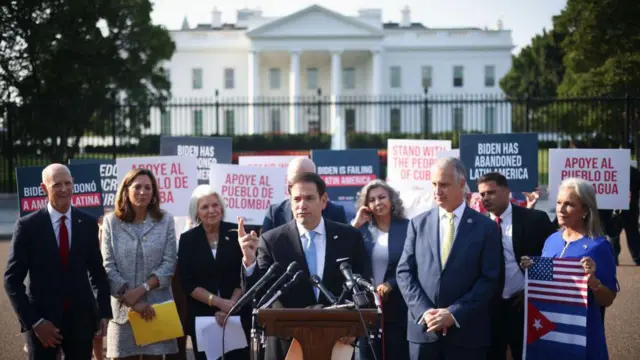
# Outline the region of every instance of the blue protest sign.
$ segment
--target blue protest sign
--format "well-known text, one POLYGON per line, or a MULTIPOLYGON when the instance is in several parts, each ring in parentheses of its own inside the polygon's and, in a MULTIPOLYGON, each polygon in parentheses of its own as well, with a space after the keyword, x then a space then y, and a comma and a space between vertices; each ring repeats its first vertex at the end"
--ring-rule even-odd
POLYGON ((473 134, 460 136, 460 158, 467 169, 467 181, 471 191, 477 192, 477 180, 483 175, 490 172, 499 172, 507 178, 510 190, 514 192, 521 191, 529 192, 534 190, 538 185, 538 144, 537 133, 519 133, 517 134, 493 134, 483 135, 473 134))
POLYGON ((97 164, 99 166, 100 180, 104 210, 108 212, 114 211, 115 198, 118 186, 117 177, 117 169, 115 165, 115 160, 101 159, 72 159, 68 162, 72 165, 97 164))
POLYGON ((322 177, 326 184, 329 197, 332 201, 347 201, 353 203, 357 194, 364 185, 379 177, 380 171, 380 162, 377 149, 353 149, 351 150, 311 150, 311 157, 316 166, 316 172, 322 177))
MULTIPOLYGON (((72 199, 72 205, 96 217, 96 219, 104 214, 101 192, 100 181, 99 165, 95 164, 88 164, 84 165, 68 165, 74 181, 74 193, 72 199)), ((37 166, 33 167, 26 167, 16 168, 16 175, 18 187, 18 194, 20 209, 20 217, 25 216, 42 208, 47 206, 47 196, 40 186, 42 179, 42 172, 45 166, 37 166)))
POLYGON ((209 173, 212 164, 232 164, 232 139, 229 137, 175 137, 162 136, 160 143, 160 156, 193 156, 197 158, 198 180, 199 185, 209 183, 209 173))

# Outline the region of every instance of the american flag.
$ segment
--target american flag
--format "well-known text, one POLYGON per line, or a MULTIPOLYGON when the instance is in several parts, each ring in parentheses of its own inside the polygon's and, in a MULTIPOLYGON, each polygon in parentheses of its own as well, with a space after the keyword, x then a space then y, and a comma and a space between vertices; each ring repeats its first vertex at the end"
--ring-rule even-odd
POLYGON ((525 310, 525 340, 523 358, 528 359, 569 358, 586 358, 586 349, 588 294, 587 276, 579 259, 569 259, 534 257, 532 266, 527 269, 525 284, 526 305, 525 310))

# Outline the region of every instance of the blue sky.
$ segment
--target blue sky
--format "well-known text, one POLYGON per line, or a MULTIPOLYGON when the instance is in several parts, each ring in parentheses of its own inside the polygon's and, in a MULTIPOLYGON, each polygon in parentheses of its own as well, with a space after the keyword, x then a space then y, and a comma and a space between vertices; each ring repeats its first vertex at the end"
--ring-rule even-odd
POLYGON ((215 6, 221 11, 224 22, 235 22, 236 10, 244 7, 261 9, 265 16, 284 16, 313 4, 317 4, 347 15, 355 15, 360 8, 381 8, 384 21, 400 21, 402 8, 407 5, 411 8, 412 22, 421 22, 428 27, 482 27, 496 28, 498 20, 502 20, 505 28, 512 30, 512 35, 515 46, 514 53, 518 52, 522 46, 526 46, 534 35, 541 32, 543 28, 551 28, 551 17, 557 14, 566 6, 566 0, 423 0, 405 0, 401 2, 386 0, 319 0, 315 1, 297 0, 251 0, 223 1, 183 0, 152 0, 154 7, 152 18, 154 23, 163 25, 170 29, 178 29, 186 15, 191 25, 209 22, 211 18, 211 11, 215 6))

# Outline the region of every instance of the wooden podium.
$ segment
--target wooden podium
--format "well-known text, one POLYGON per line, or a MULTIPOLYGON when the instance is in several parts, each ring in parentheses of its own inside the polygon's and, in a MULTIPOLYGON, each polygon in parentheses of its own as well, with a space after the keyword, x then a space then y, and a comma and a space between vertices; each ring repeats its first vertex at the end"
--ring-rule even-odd
MULTIPOLYGON (((281 308, 279 309, 263 309, 258 311, 257 320, 262 327, 266 336, 293 337, 300 343, 304 360, 327 360, 331 358, 334 345, 341 337, 360 337, 366 335, 360 316, 356 310, 340 309, 293 309, 281 308)), ((360 309, 367 328, 378 327, 378 315, 376 309, 360 309)))

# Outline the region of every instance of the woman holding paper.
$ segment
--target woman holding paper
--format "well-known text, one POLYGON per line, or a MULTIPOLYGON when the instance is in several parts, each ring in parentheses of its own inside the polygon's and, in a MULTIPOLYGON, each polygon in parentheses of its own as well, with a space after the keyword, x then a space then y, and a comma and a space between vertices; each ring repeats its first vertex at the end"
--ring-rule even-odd
MULTIPOLYGON (((186 332, 191 336, 196 360, 207 360, 203 345, 199 347, 196 331, 196 318, 201 317, 214 318, 220 326, 227 314, 242 295, 240 280, 240 272, 243 255, 238 241, 237 225, 223 221, 225 212, 225 203, 220 195, 208 185, 200 185, 194 191, 189 204, 189 217, 196 226, 190 230, 183 233, 180 237, 178 255, 178 272, 181 285, 187 295, 187 321, 186 332)), ((248 348, 227 353, 224 359, 249 359, 248 348)), ((245 318, 243 335, 248 339, 249 321, 245 318)), ((233 335, 227 330, 226 339, 233 335)), ((221 339, 212 339, 209 341, 221 341, 221 339)))
POLYGON ((145 169, 133 169, 126 174, 117 192, 114 212, 105 216, 102 228, 102 256, 111 287, 113 316, 107 331, 107 357, 111 359, 155 359, 162 359, 163 355, 177 353, 176 339, 157 342, 142 346, 137 345, 133 329, 127 315, 131 311, 136 312, 144 319, 150 321, 156 316, 152 305, 174 300, 170 286, 176 262, 176 238, 173 217, 160 209, 160 201, 157 182, 153 173, 145 169))
MULTIPOLYGON (((607 307, 612 304, 617 294, 618 288, 616 276, 616 267, 612 247, 605 237, 602 232, 594 187, 589 183, 581 179, 570 178, 563 181, 559 189, 556 206, 557 220, 561 230, 551 235, 546 241, 541 256, 552 258, 567 258, 580 259, 585 273, 588 274, 588 298, 586 351, 588 360, 607 360, 608 356, 604 327, 601 315, 600 307, 607 307)), ((531 258, 524 256, 520 264, 522 268, 529 268, 533 263, 531 258)))
MULTIPOLYGON (((399 194, 384 181, 377 179, 364 186, 358 196, 356 203, 357 213, 352 225, 361 231, 365 240, 365 245, 372 266, 373 282, 379 296, 383 303, 384 325, 383 324, 384 346, 388 358, 403 359, 409 359, 409 346, 407 340, 407 307, 402 295, 397 287, 396 278, 396 269, 404 248, 409 220, 406 219, 404 206, 399 194)), ((359 339, 358 344, 358 351, 356 357, 361 360, 373 358, 368 343, 365 339, 359 339)), ((377 358, 382 360, 382 356, 378 354, 377 358)))

